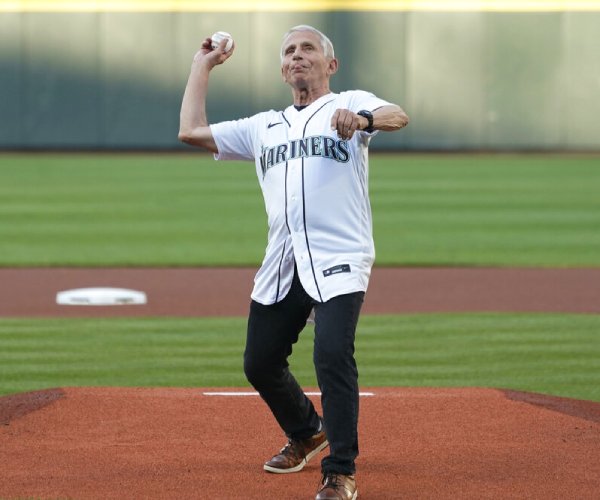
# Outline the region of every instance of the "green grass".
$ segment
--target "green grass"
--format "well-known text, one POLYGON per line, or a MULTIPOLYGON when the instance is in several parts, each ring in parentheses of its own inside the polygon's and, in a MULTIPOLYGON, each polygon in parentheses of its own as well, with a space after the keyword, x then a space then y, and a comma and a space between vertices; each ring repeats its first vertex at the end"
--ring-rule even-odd
MULTIPOLYGON (((80 154, 20 155, 4 154, 0 156, 0 266, 59 265, 92 266, 111 265, 256 265, 261 261, 266 243, 266 215, 252 163, 215 162, 208 155, 150 155, 80 154)), ((411 265, 600 266, 600 157, 586 155, 372 155, 370 180, 378 265, 411 265)))
POLYGON ((0 156, 0 197, 3 201, 0 207, 0 265, 138 265, 243 264, 260 261, 264 250, 266 235, 266 222, 259 188, 256 182, 252 164, 219 165, 207 156, 150 155, 35 155, 11 156, 0 156))
MULTIPOLYGON (((361 319, 357 339, 357 354, 361 386, 433 386, 437 387, 470 386, 508 388, 600 401, 600 373, 597 362, 600 357, 600 316, 584 315, 522 314, 440 314, 436 315, 365 316, 361 319)), ((0 319, 0 394, 67 386, 166 386, 189 387, 220 386, 247 386, 241 367, 246 321, 241 318, 148 319, 0 319)), ((316 386, 311 358, 313 330, 309 327, 302 336, 291 359, 294 372, 303 386, 316 386)))
POLYGON ((373 164, 371 184, 374 225, 379 264, 559 266, 597 266, 600 261, 600 157, 533 155, 460 155, 452 156, 380 157, 373 164))

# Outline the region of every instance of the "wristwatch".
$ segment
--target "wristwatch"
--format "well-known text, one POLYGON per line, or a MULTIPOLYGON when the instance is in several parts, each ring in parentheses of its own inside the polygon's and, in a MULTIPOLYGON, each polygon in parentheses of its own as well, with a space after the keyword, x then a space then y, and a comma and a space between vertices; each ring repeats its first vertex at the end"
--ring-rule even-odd
POLYGON ((362 110, 357 113, 357 114, 364 117, 368 120, 368 126, 362 130, 366 132, 370 133, 374 132, 373 123, 373 115, 370 111, 366 110, 362 110))

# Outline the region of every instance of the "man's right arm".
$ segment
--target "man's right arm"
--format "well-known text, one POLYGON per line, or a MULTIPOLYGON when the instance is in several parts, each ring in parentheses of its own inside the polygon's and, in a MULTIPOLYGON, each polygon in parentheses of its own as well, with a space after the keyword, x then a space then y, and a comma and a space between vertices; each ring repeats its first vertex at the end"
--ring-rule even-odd
POLYGON ((206 98, 210 71, 217 65, 221 64, 231 56, 235 47, 232 47, 230 51, 224 52, 227 40, 222 40, 219 47, 213 50, 211 46, 211 39, 207 38, 194 58, 182 102, 180 117, 180 127, 178 136, 179 140, 191 145, 202 147, 214 153, 219 153, 206 116, 206 98))

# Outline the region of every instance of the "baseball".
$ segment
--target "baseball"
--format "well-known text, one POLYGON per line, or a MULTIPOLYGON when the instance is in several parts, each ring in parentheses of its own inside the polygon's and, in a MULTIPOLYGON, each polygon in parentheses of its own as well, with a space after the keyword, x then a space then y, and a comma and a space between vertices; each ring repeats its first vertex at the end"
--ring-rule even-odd
POLYGON ((212 43, 211 45, 213 50, 217 48, 220 42, 224 39, 228 39, 227 43, 225 47, 225 52, 229 52, 233 45, 233 40, 232 36, 228 33, 223 31, 218 31, 211 36, 212 43))

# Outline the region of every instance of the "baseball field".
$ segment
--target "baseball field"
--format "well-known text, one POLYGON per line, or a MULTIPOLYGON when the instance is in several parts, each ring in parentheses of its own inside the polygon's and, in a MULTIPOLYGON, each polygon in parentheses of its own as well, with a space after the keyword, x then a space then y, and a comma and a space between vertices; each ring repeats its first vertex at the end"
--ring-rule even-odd
MULTIPOLYGON (((0 461, 0 498, 262 498, 266 487, 284 488, 291 498, 304 498, 315 489, 319 479, 318 459, 296 477, 271 477, 261 471, 262 462, 283 445, 283 438, 259 398, 250 393, 241 368, 248 295, 266 243, 266 216, 252 163, 217 164, 207 154, 0 154, 0 461), (147 305, 102 307, 56 306, 57 291, 88 286, 120 286, 147 291, 147 305)), ((356 342, 361 388, 361 455, 358 462, 361 498, 391 498, 400 486, 407 498, 593 498, 600 488, 600 159, 593 154, 379 154, 372 155, 370 181, 377 259, 356 342)), ((309 325, 297 345, 290 363, 302 386, 315 389, 316 383, 311 359, 313 330, 309 325)))

